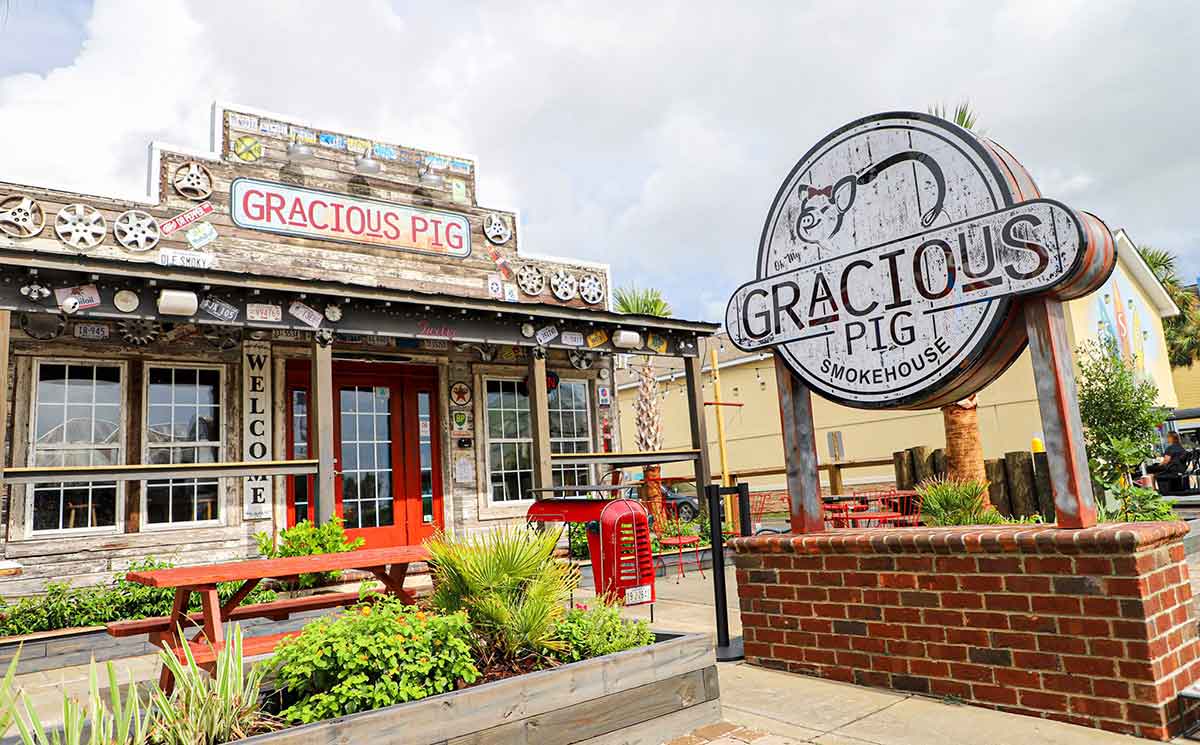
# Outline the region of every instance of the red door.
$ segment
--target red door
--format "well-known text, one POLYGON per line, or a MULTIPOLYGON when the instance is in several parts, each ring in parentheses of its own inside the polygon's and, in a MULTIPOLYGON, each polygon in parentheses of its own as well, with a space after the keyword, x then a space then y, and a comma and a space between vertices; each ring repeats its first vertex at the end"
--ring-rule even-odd
MULTIPOLYGON (((442 501, 437 384, 435 368, 385 363, 334 362, 334 392, 335 508, 351 537, 363 537, 369 547, 418 544, 442 525, 442 501)), ((289 371, 288 401, 292 407, 289 436, 292 458, 311 453, 311 421, 307 414, 307 362, 289 371)), ((289 523, 312 516, 311 481, 292 479, 289 489, 289 523)))

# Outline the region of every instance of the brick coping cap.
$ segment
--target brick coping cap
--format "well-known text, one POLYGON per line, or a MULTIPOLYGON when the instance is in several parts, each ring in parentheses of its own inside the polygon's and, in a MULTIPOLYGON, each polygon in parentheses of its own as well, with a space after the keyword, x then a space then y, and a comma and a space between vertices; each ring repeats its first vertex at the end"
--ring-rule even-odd
POLYGON ((1188 524, 1181 520, 1164 522, 1108 523, 1084 529, 1060 529, 1053 525, 1025 525, 846 529, 832 529, 821 533, 764 535, 731 539, 728 545, 738 553, 969 553, 1086 553, 1131 552, 1148 549, 1180 538, 1189 532, 1188 524))

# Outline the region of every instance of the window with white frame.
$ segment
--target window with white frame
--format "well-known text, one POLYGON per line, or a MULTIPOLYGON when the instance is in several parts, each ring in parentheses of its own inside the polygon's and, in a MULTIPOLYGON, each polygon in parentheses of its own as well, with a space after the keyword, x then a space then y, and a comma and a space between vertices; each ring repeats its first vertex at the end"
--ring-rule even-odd
MULTIPOLYGON (((33 465, 50 467, 115 465, 124 463, 124 448, 122 367, 114 363, 38 360, 35 366, 35 385, 30 456, 33 465)), ((120 487, 113 481, 82 483, 35 483, 30 491, 32 531, 78 530, 116 527, 120 487)))
MULTIPOLYGON (((146 370, 146 420, 144 428, 149 464, 185 464, 221 461, 223 446, 222 374, 220 368, 200 367, 148 366, 146 370)), ((217 478, 185 478, 148 481, 145 488, 144 513, 148 525, 216 521, 219 517, 219 484, 217 478)))
MULTIPOLYGON (((528 393, 524 385, 517 380, 485 380, 489 486, 493 504, 531 499, 529 491, 533 486, 533 441, 528 393)), ((548 396, 551 450, 555 453, 589 452, 592 448, 591 441, 590 401, 587 381, 563 380, 548 396)), ((556 466, 552 469, 555 485, 572 486, 591 482, 591 469, 587 466, 556 466)))
MULTIPOLYGON (((588 382, 583 380, 561 380, 557 388, 549 393, 548 401, 551 453, 584 453, 592 451, 590 398, 588 382)), ((557 465, 552 468, 555 486, 573 486, 593 483, 591 465, 557 465)))

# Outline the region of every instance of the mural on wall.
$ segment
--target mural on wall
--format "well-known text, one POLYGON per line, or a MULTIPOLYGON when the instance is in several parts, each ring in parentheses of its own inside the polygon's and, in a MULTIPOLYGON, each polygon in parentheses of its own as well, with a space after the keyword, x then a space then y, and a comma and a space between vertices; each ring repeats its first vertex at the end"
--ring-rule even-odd
POLYGON ((1157 326, 1151 320, 1156 311, 1148 305, 1122 270, 1117 269, 1099 292, 1094 293, 1091 307, 1097 332, 1097 338, 1111 340, 1116 351, 1123 358, 1131 361, 1136 371, 1142 376, 1151 377, 1153 369, 1166 345, 1157 326))

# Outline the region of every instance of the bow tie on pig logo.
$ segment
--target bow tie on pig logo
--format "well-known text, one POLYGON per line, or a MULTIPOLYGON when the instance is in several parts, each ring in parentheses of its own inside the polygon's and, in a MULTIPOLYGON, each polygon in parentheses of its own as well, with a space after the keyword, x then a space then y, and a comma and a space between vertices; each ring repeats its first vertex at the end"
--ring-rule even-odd
POLYGON ((904 151, 888 157, 857 174, 844 176, 832 185, 821 187, 800 184, 797 191, 804 195, 800 207, 800 214, 793 226, 795 237, 804 242, 814 244, 827 241, 840 231, 845 216, 854 204, 858 187, 869 184, 885 171, 893 166, 910 161, 921 163, 929 170, 937 188, 937 198, 933 206, 922 215, 921 221, 922 227, 929 227, 942 211, 946 193, 946 185, 942 170, 936 161, 927 154, 915 151, 904 151))

